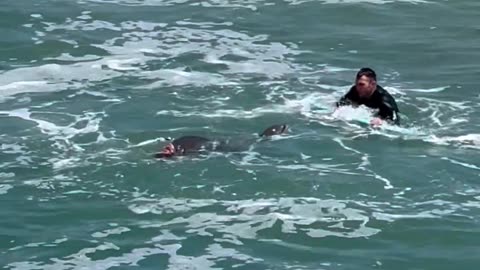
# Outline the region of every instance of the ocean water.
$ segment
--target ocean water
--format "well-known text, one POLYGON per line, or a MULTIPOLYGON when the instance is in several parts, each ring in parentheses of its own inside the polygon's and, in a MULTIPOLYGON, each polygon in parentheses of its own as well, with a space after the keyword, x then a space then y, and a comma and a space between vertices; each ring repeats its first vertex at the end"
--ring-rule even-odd
POLYGON ((0 5, 0 264, 3 269, 437 269, 477 269, 480 262, 480 105, 480 1, 468 0, 244 0, 68 0, 3 1, 0 5), (357 70, 365 65, 376 70, 379 82, 396 98, 402 117, 402 126, 376 129, 364 124, 372 115, 364 108, 346 108, 334 113, 334 102, 350 88, 357 70), (289 133, 251 146, 244 152, 218 153, 156 161, 152 155, 166 144, 164 138, 191 135, 249 140, 269 125, 288 123, 289 133))

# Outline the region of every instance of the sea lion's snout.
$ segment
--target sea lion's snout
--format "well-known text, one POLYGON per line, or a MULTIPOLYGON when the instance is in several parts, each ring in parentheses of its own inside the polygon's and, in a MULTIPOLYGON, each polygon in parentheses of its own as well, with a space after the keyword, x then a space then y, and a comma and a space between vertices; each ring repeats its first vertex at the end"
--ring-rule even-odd
POLYGON ((166 145, 161 152, 155 154, 155 157, 158 158, 164 158, 173 157, 171 156, 175 155, 175 148, 173 144, 171 143, 170 143, 166 145))

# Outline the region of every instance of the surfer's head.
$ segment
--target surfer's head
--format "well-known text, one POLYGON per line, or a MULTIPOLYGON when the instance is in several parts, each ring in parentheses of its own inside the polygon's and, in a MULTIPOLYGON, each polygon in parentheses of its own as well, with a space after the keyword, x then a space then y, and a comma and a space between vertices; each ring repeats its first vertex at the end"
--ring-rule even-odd
POLYGON ((360 97, 369 97, 375 90, 377 86, 376 81, 376 75, 375 71, 370 68, 366 67, 364 67, 359 70, 356 76, 355 87, 357 92, 360 97))

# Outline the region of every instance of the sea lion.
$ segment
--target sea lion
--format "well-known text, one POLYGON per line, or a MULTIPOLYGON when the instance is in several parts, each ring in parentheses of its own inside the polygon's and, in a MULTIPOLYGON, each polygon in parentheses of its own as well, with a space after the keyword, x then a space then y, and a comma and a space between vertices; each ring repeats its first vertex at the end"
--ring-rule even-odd
MULTIPOLYGON (((199 136, 194 136, 190 135, 188 136, 183 136, 173 140, 169 143, 159 152, 155 154, 155 158, 169 158, 175 156, 179 156, 186 155, 194 153, 200 153, 206 151, 217 151, 226 152, 233 151, 239 147, 234 145, 229 141, 220 141, 207 138, 199 136)), ((267 128, 262 132, 258 134, 259 138, 268 138, 275 135, 279 135, 285 133, 288 128, 286 124, 276 124, 278 125, 273 125, 267 128)), ((248 142, 242 143, 243 144, 249 144, 249 140, 248 142)))

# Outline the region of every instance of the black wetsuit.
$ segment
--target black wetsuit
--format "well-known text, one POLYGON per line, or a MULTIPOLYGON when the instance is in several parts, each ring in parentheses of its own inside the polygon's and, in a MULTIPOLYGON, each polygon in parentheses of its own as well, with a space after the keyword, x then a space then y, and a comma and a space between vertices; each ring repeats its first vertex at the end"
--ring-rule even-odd
POLYGON ((400 122, 399 111, 396 103, 393 97, 381 86, 377 85, 377 87, 371 96, 367 98, 361 98, 358 94, 356 90, 355 86, 352 86, 347 94, 346 94, 336 103, 337 107, 347 105, 353 105, 355 106, 364 105, 370 108, 379 109, 377 116, 382 119, 390 121, 398 125, 400 122))

